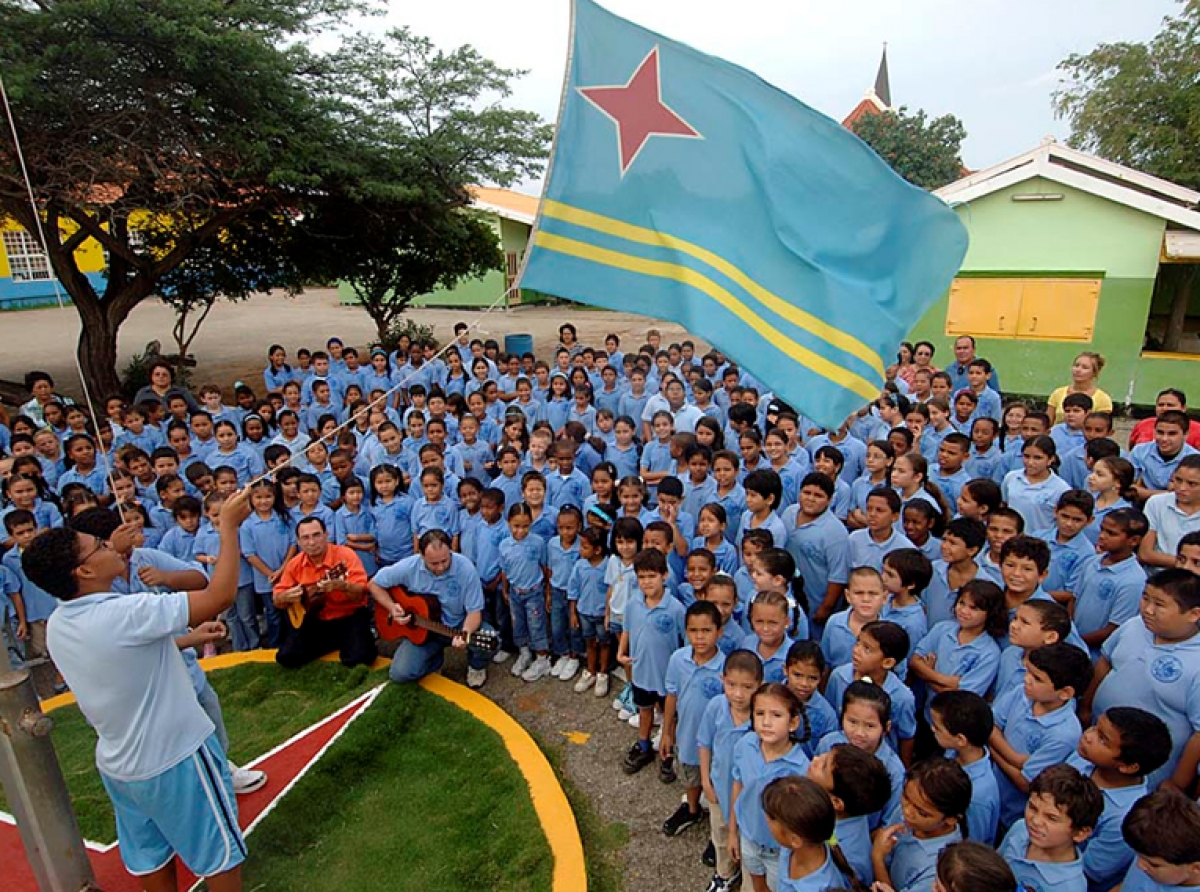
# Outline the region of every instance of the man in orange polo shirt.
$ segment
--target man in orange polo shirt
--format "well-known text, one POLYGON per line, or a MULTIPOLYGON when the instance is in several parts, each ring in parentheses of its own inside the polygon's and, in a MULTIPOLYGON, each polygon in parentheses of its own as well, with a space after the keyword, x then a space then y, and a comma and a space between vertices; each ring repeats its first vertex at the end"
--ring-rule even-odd
POLYGON ((324 521, 313 515, 300 521, 296 528, 300 552, 286 564, 273 590, 273 600, 276 607, 285 612, 290 604, 301 602, 306 585, 324 595, 324 602, 316 609, 307 612, 299 629, 293 628, 290 622, 283 622, 283 640, 275 658, 279 664, 290 668, 299 667, 337 649, 343 665, 371 665, 377 654, 371 630, 371 616, 368 606, 368 578, 360 559, 355 552, 347 547, 330 543, 324 521), (345 565, 345 573, 339 579, 326 578, 339 563, 345 565))

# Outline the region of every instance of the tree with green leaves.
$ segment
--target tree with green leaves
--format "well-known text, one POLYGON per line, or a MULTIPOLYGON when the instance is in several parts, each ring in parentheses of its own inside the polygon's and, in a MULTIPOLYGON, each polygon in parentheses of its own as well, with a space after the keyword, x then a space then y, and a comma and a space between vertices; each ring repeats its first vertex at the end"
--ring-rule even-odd
POLYGON ((454 59, 482 61, 465 49, 445 56, 428 50, 411 81, 369 67, 366 49, 405 53, 419 45, 412 39, 373 40, 339 31, 340 21, 369 9, 355 0, 0 0, 0 63, 36 201, 31 208, 13 142, 0 141, 0 213, 32 232, 44 221, 50 263, 82 319, 78 355, 91 390, 98 395, 117 392, 116 350, 119 327, 141 301, 157 293, 199 295, 210 286, 226 293, 295 286, 311 277, 340 278, 327 246, 332 238, 345 244, 364 243, 373 225, 385 224, 398 245, 426 245, 438 233, 437 261, 470 271, 480 264, 480 234, 455 223, 471 200, 466 186, 482 177, 498 183, 536 171, 545 156, 546 130, 533 116, 504 117, 500 102, 479 110, 469 100, 489 91, 479 83, 511 75, 497 68, 454 69, 454 59), (95 285, 80 267, 79 247, 98 242, 108 260, 103 282, 95 285), (339 220, 336 232, 320 223, 339 220), (143 250, 150 235, 158 248, 143 250))
POLYGON ((852 124, 853 131, 890 165, 898 174, 919 187, 933 191, 962 177, 961 145, 967 134, 962 122, 953 115, 945 115, 929 121, 923 109, 911 114, 905 106, 897 110, 864 115, 852 124))

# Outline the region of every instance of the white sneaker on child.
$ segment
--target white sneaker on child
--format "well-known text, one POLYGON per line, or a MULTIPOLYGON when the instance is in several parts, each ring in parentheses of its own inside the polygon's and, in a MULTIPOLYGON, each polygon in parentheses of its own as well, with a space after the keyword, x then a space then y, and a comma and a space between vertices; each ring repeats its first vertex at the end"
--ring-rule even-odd
POLYGON ((526 647, 521 649, 517 659, 510 670, 512 675, 516 677, 521 677, 531 665, 534 659, 534 655, 530 649, 526 647))
POLYGON ((580 666, 579 660, 573 657, 568 656, 563 658, 560 662, 559 672, 556 677, 563 681, 569 681, 573 679, 579 670, 580 666))
POLYGON ((596 678, 592 673, 585 669, 576 682, 573 688, 576 693, 583 693, 593 686, 596 682, 596 678))
POLYGON ((265 772, 259 770, 242 768, 229 761, 228 765, 233 781, 235 795, 246 795, 262 788, 267 782, 267 776, 265 772))
POLYGON ((480 688, 485 684, 487 677, 486 669, 480 669, 468 668, 467 677, 467 684, 470 689, 476 689, 480 688))
POLYGON ((511 655, 509 652, 501 649, 496 652, 491 661, 496 664, 502 664, 506 662, 510 659, 511 655))
POLYGON ((549 657, 544 655, 539 655, 536 659, 526 670, 521 677, 525 682, 535 682, 550 674, 551 670, 551 665, 549 657))
POLYGON ((636 724, 637 712, 625 709, 623 706, 617 714, 618 721, 624 723, 629 722, 632 718, 636 724))
POLYGON ((609 690, 609 675, 606 673, 600 673, 596 676, 594 695, 599 698, 605 697, 609 690))

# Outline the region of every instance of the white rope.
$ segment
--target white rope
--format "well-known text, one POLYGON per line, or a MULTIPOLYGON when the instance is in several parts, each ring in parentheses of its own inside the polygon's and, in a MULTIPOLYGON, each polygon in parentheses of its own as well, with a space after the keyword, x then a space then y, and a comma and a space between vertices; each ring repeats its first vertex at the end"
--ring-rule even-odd
MULTIPOLYGON (((65 309, 66 305, 56 271, 52 262, 44 226, 27 167, 20 138, 3 78, 0 75, 0 99, 2 99, 17 158, 26 189, 39 243, 45 257, 56 300, 60 309, 65 309)), ((78 354, 77 348, 72 353, 85 402, 97 433, 94 444, 98 457, 103 468, 121 521, 125 522, 124 512, 120 504, 115 501, 115 481, 113 477, 113 468, 107 454, 99 440, 99 425, 101 416, 97 412, 78 354)))

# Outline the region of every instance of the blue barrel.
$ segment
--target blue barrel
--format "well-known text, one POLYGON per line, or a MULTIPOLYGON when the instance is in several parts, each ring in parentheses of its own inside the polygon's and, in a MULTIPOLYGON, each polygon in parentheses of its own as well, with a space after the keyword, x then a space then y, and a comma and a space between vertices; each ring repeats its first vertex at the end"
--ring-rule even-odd
POLYGON ((505 334, 504 343, 504 349, 507 354, 513 354, 520 356, 526 353, 533 353, 533 348, 534 344, 532 335, 528 333, 505 334))

